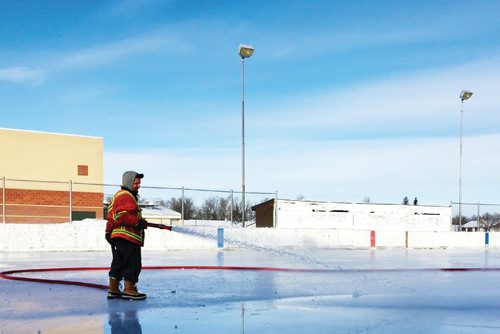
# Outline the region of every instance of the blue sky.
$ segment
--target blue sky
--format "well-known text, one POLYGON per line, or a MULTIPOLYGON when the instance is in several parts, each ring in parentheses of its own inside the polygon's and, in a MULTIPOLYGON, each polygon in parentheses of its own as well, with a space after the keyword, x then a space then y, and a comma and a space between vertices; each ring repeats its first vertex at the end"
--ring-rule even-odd
POLYGON ((106 183, 119 183, 123 169, 137 169, 146 173, 145 185, 241 190, 241 61, 236 52, 240 43, 255 46, 254 56, 245 62, 245 82, 246 182, 248 191, 278 191, 281 198, 360 202, 367 196, 372 202, 399 203, 404 196, 419 198, 422 204, 445 205, 458 200, 460 91, 467 88, 475 93, 465 104, 463 162, 463 201, 499 204, 500 127, 500 41, 500 1, 266 1, 0 1, 0 127, 95 136, 104 138, 106 183))

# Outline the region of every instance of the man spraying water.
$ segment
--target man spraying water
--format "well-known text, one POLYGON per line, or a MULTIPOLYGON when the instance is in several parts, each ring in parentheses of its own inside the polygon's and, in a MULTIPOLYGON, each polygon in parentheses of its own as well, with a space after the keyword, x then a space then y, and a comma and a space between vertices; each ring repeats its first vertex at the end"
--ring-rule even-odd
MULTIPOLYGON (((159 227, 142 219, 141 209, 138 204, 138 192, 144 175, 133 171, 126 171, 122 177, 122 184, 121 188, 114 196, 108 208, 108 216, 105 234, 106 239, 111 245, 113 257, 109 274, 109 286, 107 299, 126 299, 139 300, 146 299, 146 294, 139 292, 136 287, 142 267, 141 248, 144 244, 145 230, 148 226, 159 227), (122 279, 124 279, 124 290, 120 291, 119 284, 122 279)), ((166 226, 162 228, 171 230, 171 226, 166 226)))

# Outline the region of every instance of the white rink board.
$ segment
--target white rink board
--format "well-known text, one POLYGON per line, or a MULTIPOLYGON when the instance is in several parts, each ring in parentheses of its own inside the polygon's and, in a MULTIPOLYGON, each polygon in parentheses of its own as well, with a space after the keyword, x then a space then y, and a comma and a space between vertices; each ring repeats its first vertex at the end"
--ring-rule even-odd
MULTIPOLYGON (((98 221, 91 224, 0 224, 0 251, 97 251, 108 250, 109 246, 104 238, 104 222, 98 221)), ((224 227, 224 248, 244 248, 253 247, 276 248, 297 247, 309 249, 362 248, 371 248, 371 230, 333 229, 307 229, 289 228, 285 229, 263 228, 232 228, 224 227)), ((411 231, 393 231, 375 230, 375 247, 402 248, 467 248, 479 249, 485 247, 485 232, 433 232, 411 231)), ((189 226, 191 227, 176 227, 171 231, 149 228, 146 232, 145 250, 164 250, 217 249, 217 227, 189 226)), ((489 232, 489 248, 500 248, 500 232, 489 232)))

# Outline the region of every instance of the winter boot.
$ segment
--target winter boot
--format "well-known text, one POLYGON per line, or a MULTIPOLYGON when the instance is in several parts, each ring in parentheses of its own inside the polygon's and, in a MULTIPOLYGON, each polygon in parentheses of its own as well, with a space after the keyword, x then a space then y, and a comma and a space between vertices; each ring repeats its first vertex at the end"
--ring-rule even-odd
POLYGON ((123 298, 121 299, 126 299, 139 300, 146 299, 146 294, 138 292, 135 283, 125 280, 125 287, 121 297, 123 298))
POLYGON ((122 293, 119 288, 119 280, 113 277, 109 277, 109 285, 107 298, 110 299, 115 299, 120 298, 122 297, 122 293))

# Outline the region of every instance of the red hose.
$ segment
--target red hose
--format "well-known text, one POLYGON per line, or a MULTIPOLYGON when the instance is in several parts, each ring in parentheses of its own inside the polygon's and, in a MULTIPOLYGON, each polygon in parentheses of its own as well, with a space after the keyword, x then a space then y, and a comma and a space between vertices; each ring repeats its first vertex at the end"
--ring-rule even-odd
MULTIPOLYGON (((397 269, 386 269, 382 268, 378 269, 303 269, 291 268, 269 267, 230 266, 143 266, 142 270, 227 270, 250 271, 296 272, 305 273, 371 273, 384 272, 388 273, 393 272, 430 272, 434 271, 455 272, 495 272, 500 271, 500 268, 435 268, 397 269)), ((109 270, 109 267, 64 267, 62 268, 45 268, 23 269, 0 272, 0 278, 12 280, 42 283, 55 284, 71 285, 87 287, 99 289, 108 289, 107 285, 67 280, 59 280, 12 276, 14 274, 37 272, 50 272, 73 271, 86 271, 109 270)))

